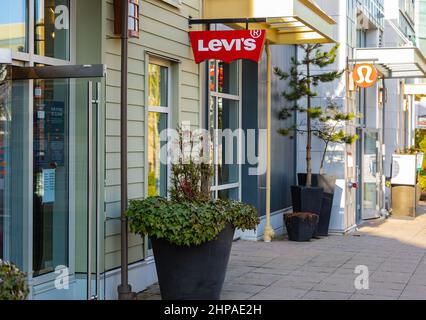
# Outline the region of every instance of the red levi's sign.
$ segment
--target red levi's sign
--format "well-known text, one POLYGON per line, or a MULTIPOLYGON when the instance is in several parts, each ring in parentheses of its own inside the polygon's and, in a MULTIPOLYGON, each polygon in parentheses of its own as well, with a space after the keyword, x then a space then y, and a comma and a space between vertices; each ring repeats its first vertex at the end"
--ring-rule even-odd
POLYGON ((258 63, 261 58, 266 34, 265 30, 232 30, 230 31, 197 31, 189 32, 191 42, 196 63, 198 64, 206 60, 220 60, 227 63, 240 59, 252 60, 258 63))

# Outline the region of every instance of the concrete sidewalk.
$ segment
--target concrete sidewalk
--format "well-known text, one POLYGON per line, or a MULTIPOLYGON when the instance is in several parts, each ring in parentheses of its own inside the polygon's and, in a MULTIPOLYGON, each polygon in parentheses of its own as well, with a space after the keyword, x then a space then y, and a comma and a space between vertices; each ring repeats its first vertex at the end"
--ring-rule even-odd
MULTIPOLYGON (((414 220, 402 220, 392 219, 371 221, 365 224, 359 231, 346 236, 332 236, 307 243, 298 243, 285 240, 276 240, 271 243, 238 241, 234 244, 222 295, 223 300, 255 300, 322 299, 326 300, 399 299, 407 299, 426 300, 426 215, 423 214, 414 220), (367 266, 369 273, 369 290, 356 290, 355 280, 359 275, 354 273, 357 266, 367 266)), ((139 294, 139 299, 144 300, 160 299, 158 284, 139 294)))

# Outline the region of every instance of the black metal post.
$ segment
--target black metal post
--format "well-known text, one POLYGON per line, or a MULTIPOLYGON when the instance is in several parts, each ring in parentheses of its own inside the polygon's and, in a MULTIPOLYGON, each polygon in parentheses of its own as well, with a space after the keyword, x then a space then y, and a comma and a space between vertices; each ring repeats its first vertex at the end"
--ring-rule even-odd
POLYGON ((118 287, 118 294, 119 300, 131 300, 135 298, 135 295, 132 291, 132 289, 128 282, 128 220, 125 214, 127 207, 128 199, 127 184, 127 94, 128 80, 127 81, 128 62, 128 0, 122 0, 121 20, 122 24, 121 47, 121 283, 118 287))

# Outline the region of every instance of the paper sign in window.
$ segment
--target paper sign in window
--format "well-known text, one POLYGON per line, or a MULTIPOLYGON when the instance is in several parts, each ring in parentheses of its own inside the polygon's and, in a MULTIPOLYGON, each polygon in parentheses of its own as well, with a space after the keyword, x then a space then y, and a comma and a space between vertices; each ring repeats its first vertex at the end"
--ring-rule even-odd
POLYGON ((54 169, 43 169, 43 195, 42 200, 43 204, 51 203, 55 202, 55 178, 56 170, 54 169))

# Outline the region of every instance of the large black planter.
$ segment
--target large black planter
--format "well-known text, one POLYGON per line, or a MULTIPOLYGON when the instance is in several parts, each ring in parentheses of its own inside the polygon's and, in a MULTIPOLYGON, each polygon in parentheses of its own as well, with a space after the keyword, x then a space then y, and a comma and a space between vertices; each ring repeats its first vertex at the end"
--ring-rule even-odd
POLYGON ((163 239, 152 239, 153 248, 161 294, 163 300, 219 300, 229 260, 235 229, 231 224, 228 224, 223 231, 220 232, 216 240, 197 246, 186 247, 174 245, 163 239))
POLYGON ((284 215, 284 219, 288 235, 288 239, 291 241, 303 242, 310 241, 313 236, 318 224, 318 219, 319 219, 318 215, 310 213, 294 213, 292 214, 284 215))
MULTIPOLYGON (((312 187, 319 187, 323 189, 322 203, 321 208, 317 232, 317 235, 322 236, 328 236, 331 214, 333 206, 335 188, 336 184, 336 177, 326 175, 312 174, 312 187)), ((305 186, 306 182, 307 174, 303 173, 298 173, 298 182, 300 186, 305 186)))
POLYGON ((310 188, 303 186, 292 186, 291 191, 293 210, 295 212, 307 212, 314 213, 320 215, 321 210, 323 193, 323 189, 318 187, 310 187, 310 188))

